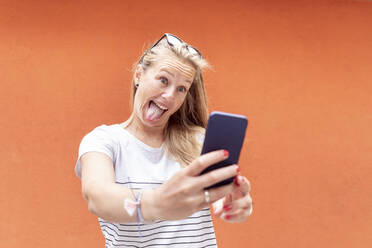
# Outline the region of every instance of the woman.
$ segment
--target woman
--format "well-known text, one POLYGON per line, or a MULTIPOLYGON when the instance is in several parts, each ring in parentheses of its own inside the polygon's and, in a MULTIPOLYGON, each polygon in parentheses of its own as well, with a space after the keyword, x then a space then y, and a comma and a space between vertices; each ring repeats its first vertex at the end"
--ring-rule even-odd
POLYGON ((208 204, 214 203, 214 215, 228 222, 242 222, 252 213, 252 201, 249 194, 250 186, 246 178, 238 175, 239 167, 234 165, 219 169, 200 176, 200 172, 207 167, 228 157, 228 151, 219 150, 200 156, 201 147, 208 114, 201 70, 208 65, 199 51, 173 35, 165 34, 153 45, 145 51, 135 66, 132 85, 133 112, 125 123, 107 126, 102 124, 84 137, 79 147, 79 156, 75 169, 82 182, 82 192, 90 211, 99 217, 101 228, 106 240, 106 247, 216 247, 216 241, 208 204), (207 187, 230 177, 235 177, 234 183, 209 190, 203 190, 207 187))

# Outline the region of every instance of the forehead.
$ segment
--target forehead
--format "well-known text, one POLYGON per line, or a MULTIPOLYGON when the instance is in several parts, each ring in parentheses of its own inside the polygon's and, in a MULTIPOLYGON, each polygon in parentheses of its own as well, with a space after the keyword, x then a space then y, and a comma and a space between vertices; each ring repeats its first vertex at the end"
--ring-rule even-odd
POLYGON ((154 65, 154 69, 159 72, 161 71, 165 71, 171 74, 175 77, 180 77, 180 79, 182 79, 186 81, 192 82, 196 71, 194 67, 191 63, 184 61, 174 55, 167 54, 167 56, 159 56, 159 57, 154 65))

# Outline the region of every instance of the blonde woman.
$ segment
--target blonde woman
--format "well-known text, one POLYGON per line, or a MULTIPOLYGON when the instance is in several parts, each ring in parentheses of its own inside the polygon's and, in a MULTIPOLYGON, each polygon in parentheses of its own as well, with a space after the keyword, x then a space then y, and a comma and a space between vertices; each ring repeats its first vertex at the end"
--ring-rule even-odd
POLYGON ((106 242, 106 247, 216 247, 216 239, 210 214, 209 205, 214 203, 214 215, 228 222, 244 222, 252 211, 252 201, 250 195, 250 185, 247 179, 239 174, 239 166, 233 165, 219 169, 200 176, 200 172, 207 167, 228 157, 228 151, 220 150, 200 156, 201 147, 208 114, 201 70, 208 65, 198 50, 171 34, 166 34, 145 51, 135 66, 132 84, 132 93, 133 111, 128 120, 121 124, 99 126, 85 136, 80 144, 78 160, 75 169, 82 182, 82 192, 90 211, 97 216, 106 242), (230 177, 235 177, 234 183, 216 188, 203 190, 207 187, 230 177))

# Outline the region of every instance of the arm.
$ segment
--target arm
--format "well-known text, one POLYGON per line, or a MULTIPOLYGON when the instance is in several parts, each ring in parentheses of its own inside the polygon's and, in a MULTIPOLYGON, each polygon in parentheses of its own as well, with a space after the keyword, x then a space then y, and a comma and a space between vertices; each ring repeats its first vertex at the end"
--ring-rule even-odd
MULTIPOLYGON (((201 156, 185 168, 176 173, 171 179, 154 190, 149 189, 144 191, 142 197, 141 208, 142 214, 145 220, 169 220, 182 219, 203 208, 209 206, 205 201, 204 188, 226 179, 237 175, 237 166, 233 165, 219 169, 203 175, 199 176, 200 172, 210 165, 227 158, 222 151, 216 151, 201 156)), ((112 160, 103 153, 95 152, 90 152, 85 154, 81 157, 82 169, 82 190, 84 198, 88 204, 88 208, 91 212, 107 221, 121 223, 137 221, 136 215, 130 217, 124 209, 124 199, 129 198, 134 200, 132 195, 131 190, 116 184, 112 160)), ((212 202, 225 196, 232 192, 235 187, 231 184, 209 190, 210 196, 212 202)))
POLYGON ((136 215, 131 216, 124 210, 124 199, 129 198, 134 200, 133 196, 130 189, 121 186, 115 183, 115 177, 113 164, 111 159, 105 154, 98 152, 88 152, 81 157, 82 173, 81 182, 82 180, 82 194, 88 205, 89 211, 107 221, 114 222, 136 222, 136 215))

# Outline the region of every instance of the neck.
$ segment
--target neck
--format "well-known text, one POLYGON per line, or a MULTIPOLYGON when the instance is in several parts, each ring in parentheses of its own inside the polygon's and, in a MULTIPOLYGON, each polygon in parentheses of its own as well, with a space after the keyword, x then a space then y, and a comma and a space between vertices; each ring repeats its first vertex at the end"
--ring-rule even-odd
POLYGON ((160 147, 162 144, 164 140, 164 127, 150 127, 143 124, 133 112, 131 116, 124 124, 123 127, 137 138, 147 145, 154 147, 160 147))

